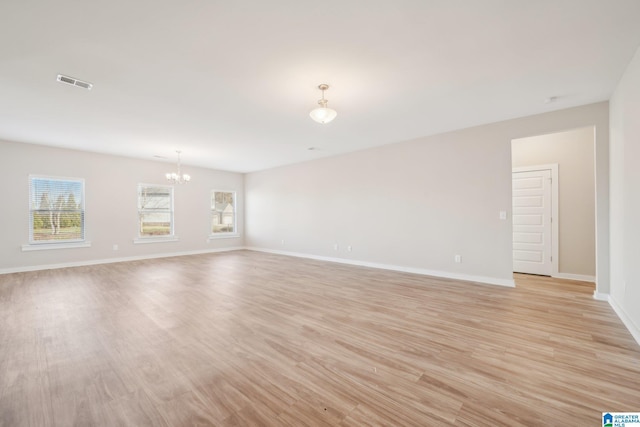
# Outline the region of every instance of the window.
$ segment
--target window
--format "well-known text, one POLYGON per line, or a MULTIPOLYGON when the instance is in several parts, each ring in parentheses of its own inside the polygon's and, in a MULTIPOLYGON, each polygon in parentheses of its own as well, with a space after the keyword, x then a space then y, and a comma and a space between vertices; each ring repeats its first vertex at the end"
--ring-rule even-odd
POLYGON ((173 187, 156 185, 138 184, 138 219, 139 237, 144 238, 154 238, 173 237, 174 233, 173 204, 173 187))
POLYGON ((237 232, 236 225, 236 196, 235 192, 225 191, 217 191, 213 190, 211 197, 211 233, 213 237, 233 234, 234 236, 237 232))
POLYGON ((84 242, 85 238, 84 183, 84 179, 30 176, 30 221, 29 244, 38 244, 84 242))

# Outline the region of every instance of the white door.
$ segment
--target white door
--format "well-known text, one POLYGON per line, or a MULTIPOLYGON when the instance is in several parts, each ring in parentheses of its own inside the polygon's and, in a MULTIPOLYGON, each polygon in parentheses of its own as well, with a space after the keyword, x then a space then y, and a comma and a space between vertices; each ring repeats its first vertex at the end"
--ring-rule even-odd
POLYGON ((513 212, 512 216, 513 224, 513 268, 514 272, 544 275, 552 274, 551 210, 551 169, 525 172, 513 172, 512 177, 513 212))

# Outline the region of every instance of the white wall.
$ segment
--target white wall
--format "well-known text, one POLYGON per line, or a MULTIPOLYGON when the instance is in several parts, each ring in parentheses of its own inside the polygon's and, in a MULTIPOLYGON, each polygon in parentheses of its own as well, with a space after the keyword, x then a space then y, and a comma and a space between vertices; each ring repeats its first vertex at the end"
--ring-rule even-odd
POLYGON ((518 139, 512 141, 512 161, 514 167, 531 166, 547 164, 558 164, 559 206, 559 218, 557 219, 559 227, 559 240, 558 268, 560 275, 595 277, 596 264, 595 233, 595 187, 594 164, 594 127, 587 127, 563 132, 518 139))
MULTIPOLYGON (((247 179, 247 227, 250 246, 282 249, 300 253, 347 258, 377 263, 478 275, 489 278, 511 279, 510 274, 504 274, 499 263, 487 262, 486 246, 493 247, 500 251, 510 250, 509 246, 495 245, 511 232, 507 222, 498 220, 498 211, 509 209, 509 182, 499 179, 505 164, 509 166, 509 151, 501 149, 499 141, 489 144, 476 144, 473 138, 455 138, 451 136, 442 142, 400 144, 249 175, 247 179), (454 253, 462 255, 463 264, 453 264, 454 253), (340 244, 339 252, 332 249, 335 243, 340 244), (354 248, 352 252, 344 251, 349 244, 354 248)), ((494 256, 504 258, 505 253, 497 252, 494 256)))
POLYGON ((640 157, 640 48, 630 63, 617 87, 611 100, 611 257, 611 286, 610 301, 636 339, 640 344, 640 168, 638 164, 640 157))
POLYGON ((499 210, 511 211, 511 139, 589 126, 596 127, 597 220, 598 224, 598 290, 608 293, 608 102, 507 121, 280 168, 248 174, 245 179, 247 245, 261 249, 418 269, 450 276, 463 275, 491 283, 504 283, 512 279, 512 261, 511 220, 499 221, 499 210), (454 264, 454 254, 462 254, 462 263, 454 264), (348 244, 354 248, 352 252, 344 251, 348 244), (332 250, 335 243, 339 243, 339 251, 332 250))
POLYGON ((6 178, 0 182, 2 238, 0 242, 0 272, 17 271, 45 265, 76 264, 115 259, 212 250, 244 246, 243 238, 219 239, 206 243, 209 233, 210 189, 235 190, 238 195, 238 220, 241 237, 243 234, 243 175, 187 166, 182 169, 193 177, 189 184, 175 186, 175 232, 180 241, 172 242, 133 245, 133 240, 137 235, 137 183, 166 184, 164 173, 175 170, 176 164, 149 161, 21 143, 0 142, 0 168, 6 178), (85 178, 86 239, 90 241, 92 247, 23 252, 21 246, 28 243, 29 174, 85 178), (112 250, 114 243, 119 245, 119 251, 112 250))

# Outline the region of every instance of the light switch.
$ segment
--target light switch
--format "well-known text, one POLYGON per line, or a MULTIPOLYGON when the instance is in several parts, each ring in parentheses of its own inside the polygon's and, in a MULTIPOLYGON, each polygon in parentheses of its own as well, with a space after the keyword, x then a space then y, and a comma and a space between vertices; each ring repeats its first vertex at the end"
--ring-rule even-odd
POLYGON ((500 211, 499 214, 499 219, 502 220, 506 220, 507 218, 507 212, 505 211, 500 211))

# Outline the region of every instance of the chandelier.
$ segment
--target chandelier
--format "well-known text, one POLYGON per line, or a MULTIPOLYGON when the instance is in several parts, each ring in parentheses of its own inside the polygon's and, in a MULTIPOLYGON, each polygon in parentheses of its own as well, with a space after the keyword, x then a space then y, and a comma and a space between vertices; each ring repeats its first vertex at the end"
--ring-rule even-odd
POLYGON ((181 173, 181 151, 175 150, 178 155, 177 169, 177 173, 175 172, 166 173, 166 179, 173 184, 183 184, 189 182, 191 178, 190 175, 181 173))

